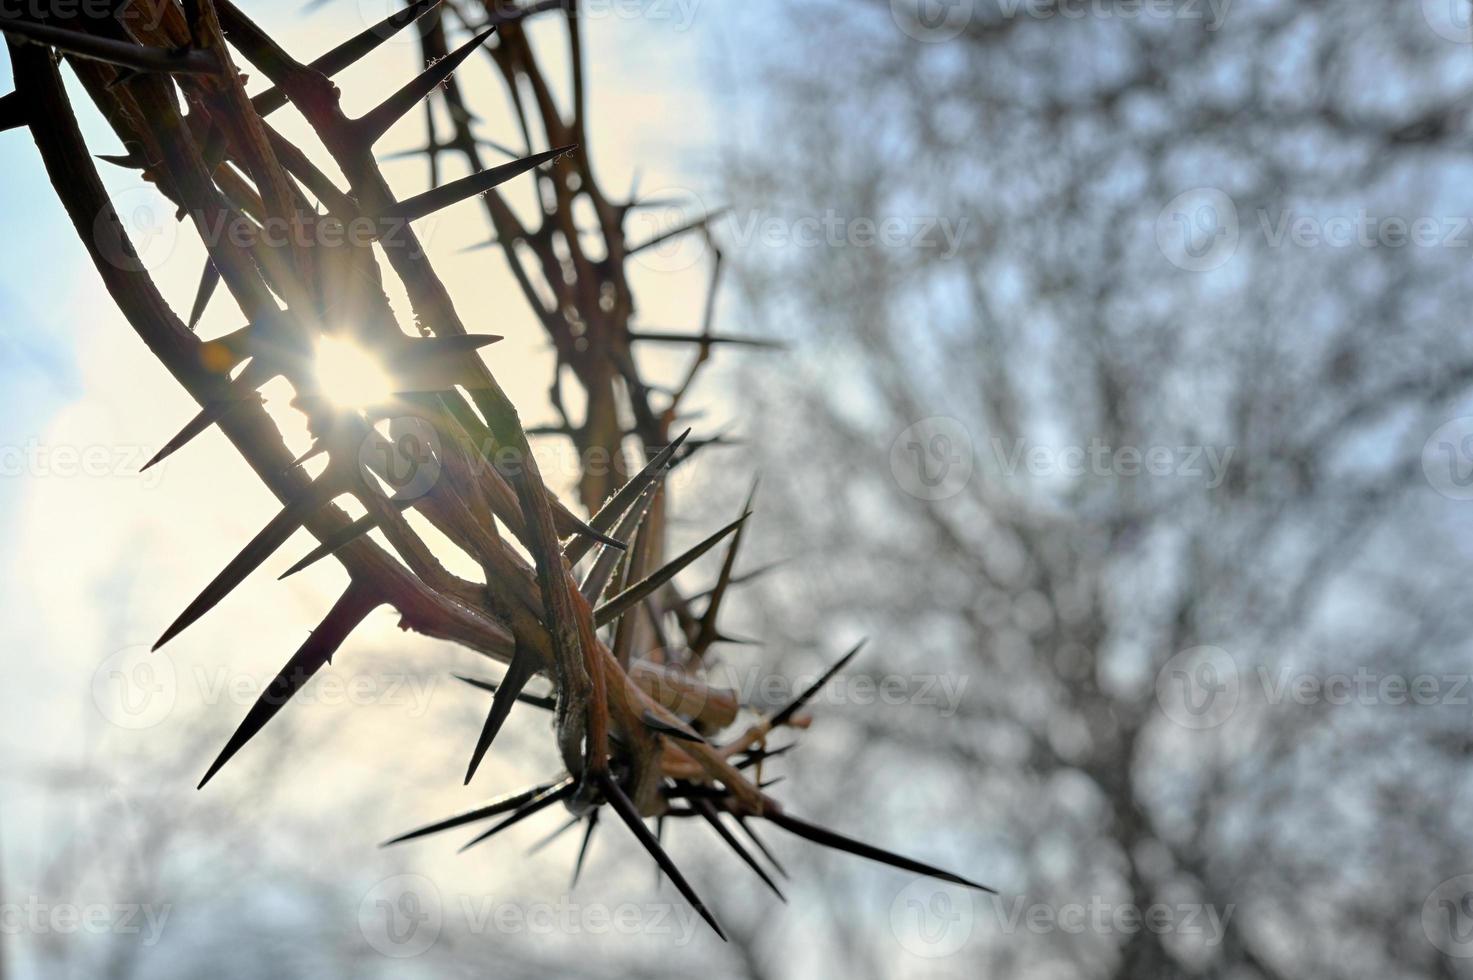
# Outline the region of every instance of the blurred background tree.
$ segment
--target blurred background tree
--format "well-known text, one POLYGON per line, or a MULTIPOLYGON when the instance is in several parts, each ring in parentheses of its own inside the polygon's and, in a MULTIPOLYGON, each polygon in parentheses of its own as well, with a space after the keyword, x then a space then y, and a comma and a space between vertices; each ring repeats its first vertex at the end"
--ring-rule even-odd
MULTIPOLYGON (((1200 904, 1227 921, 1221 943, 1185 928, 1005 929, 1012 900, 973 903, 965 946, 916 975, 1144 977, 1466 976, 1467 960, 1451 957, 1434 888, 1473 867, 1458 803, 1470 791, 1465 520, 1470 369, 1468 123, 1473 66, 1463 5, 1430 3, 916 4, 815 3, 750 23, 764 68, 729 100, 748 107, 727 162, 733 233, 745 228, 741 201, 793 226, 834 215, 841 231, 816 248, 798 239, 731 249, 751 327, 795 343, 782 371, 752 364, 744 380, 764 420, 752 438, 768 460, 764 492, 782 500, 758 538, 795 559, 761 585, 764 630, 787 636, 861 624, 912 678, 949 673, 970 680, 955 717, 880 708, 839 712, 828 787, 794 787, 843 812, 854 780, 908 774, 870 821, 946 840, 1004 870, 1003 891, 1052 908, 1096 898, 1113 907, 1200 904), (888 247, 862 222, 896 221, 888 247), (953 254, 937 225, 965 229, 953 254)), ((895 935, 839 912, 824 921, 824 946, 859 947, 845 972, 893 976, 895 935)), ((851 895, 850 868, 835 864, 832 895, 851 895)))

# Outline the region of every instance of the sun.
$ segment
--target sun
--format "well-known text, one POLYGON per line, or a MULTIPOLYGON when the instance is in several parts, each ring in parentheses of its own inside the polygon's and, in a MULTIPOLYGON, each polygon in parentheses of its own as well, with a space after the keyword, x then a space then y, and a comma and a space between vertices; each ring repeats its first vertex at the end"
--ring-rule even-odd
POLYGON ((321 339, 316 346, 315 374, 322 393, 338 408, 349 410, 359 410, 387 401, 393 393, 393 380, 373 356, 351 341, 329 336, 321 339))

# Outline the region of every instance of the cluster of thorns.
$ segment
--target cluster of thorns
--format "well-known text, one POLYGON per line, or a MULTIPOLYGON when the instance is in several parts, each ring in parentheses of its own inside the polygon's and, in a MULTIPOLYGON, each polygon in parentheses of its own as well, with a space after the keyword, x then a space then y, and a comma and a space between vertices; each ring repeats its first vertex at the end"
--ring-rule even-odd
POLYGON ((467 848, 559 802, 584 829, 575 879, 606 804, 715 931, 722 930, 668 856, 646 819, 700 818, 780 897, 775 881, 731 826, 785 875, 750 823, 758 817, 806 839, 920 874, 981 889, 971 881, 797 819, 765 792, 761 764, 794 746, 767 747, 775 729, 807 727, 806 703, 860 650, 857 646, 787 705, 765 713, 706 683, 711 648, 734 641, 716 626, 725 596, 743 579, 735 565, 751 498, 739 518, 676 557, 665 557, 666 475, 700 448, 722 440, 672 436, 682 399, 716 345, 769 346, 768 342, 712 329, 722 261, 705 215, 631 245, 624 234, 627 216, 652 202, 605 196, 583 146, 585 89, 577 0, 515 4, 418 0, 311 62, 299 63, 229 0, 135 0, 100 17, 72 6, 47 18, 0 16, 13 60, 16 90, 0 99, 0 128, 29 128, 51 179, 114 301, 201 410, 153 459, 157 462, 218 425, 283 507, 163 633, 156 649, 203 616, 304 528, 320 542, 287 575, 332 556, 347 571, 349 585, 253 707, 204 775, 202 786, 326 663, 374 608, 393 607, 403 628, 456 643, 507 665, 499 682, 466 679, 493 694, 464 779, 468 784, 516 702, 551 712, 565 775, 398 837, 394 843, 497 817, 467 848), (551 399, 561 421, 527 430, 480 354, 497 336, 469 333, 411 229, 366 243, 320 234, 324 225, 404 229, 417 218, 478 198, 501 251, 559 356, 551 399), (187 322, 176 316, 141 263, 88 154, 57 67, 66 61, 127 151, 100 159, 139 172, 202 232, 209 258, 187 322), (630 257, 687 233, 703 235, 713 257, 703 325, 691 334, 639 327, 624 265, 630 257), (409 27, 418 31, 426 69, 363 116, 346 116, 331 78, 409 27), (489 167, 482 154, 509 152, 478 135, 453 72, 480 51, 504 78, 527 151, 489 167), (439 477, 425 493, 395 493, 391 475, 360 451, 377 429, 407 416, 430 428, 439 477), (421 106, 429 125, 430 190, 399 199, 381 173, 373 147, 399 119, 421 106), (393 389, 373 403, 343 407, 322 391, 316 364, 323 340, 355 344, 381 363, 393 389), (577 491, 590 517, 582 519, 545 487, 527 439, 544 433, 570 437, 581 454, 615 461, 609 471, 585 469, 577 491), (523 29, 526 18, 555 9, 565 13, 572 69, 570 114, 560 109, 523 29), (695 354, 683 384, 668 390, 642 380, 633 348, 654 343, 687 345, 695 354), (260 390, 284 378, 313 439, 306 452, 291 452, 260 390), (289 103, 308 120, 341 177, 331 176, 266 121, 289 103), (221 283, 246 315, 246 326, 206 341, 195 329, 221 283), (484 583, 452 575, 408 519, 425 521, 479 565, 484 583), (537 177, 541 223, 529 227, 496 188, 529 171, 537 177), (724 541, 729 542, 714 587, 685 597, 674 578, 724 541), (403 285, 413 310, 415 336, 404 333, 384 291, 380 254, 403 285), (206 236, 224 222, 248 228, 291 227, 308 233, 285 236, 206 236), (561 393, 566 374, 582 388, 583 419, 570 419, 561 393), (271 84, 249 97, 230 47, 271 84), (439 159, 459 153, 471 173, 442 183, 439 159), (631 435, 647 456, 636 473, 624 469, 631 435), (452 51, 446 37, 456 23, 472 36, 452 51), (721 737, 745 708, 753 718, 733 737, 721 737), (550 696, 528 692, 535 676, 551 681, 550 696), (579 227, 580 199, 597 226, 579 227))

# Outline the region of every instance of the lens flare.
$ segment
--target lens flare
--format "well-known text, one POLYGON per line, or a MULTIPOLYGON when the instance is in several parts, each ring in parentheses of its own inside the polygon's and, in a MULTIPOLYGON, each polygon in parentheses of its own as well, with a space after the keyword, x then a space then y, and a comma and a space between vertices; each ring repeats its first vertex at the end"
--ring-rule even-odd
POLYGON ((315 371, 322 393, 336 406, 343 409, 356 410, 387 401, 394 391, 390 376, 371 355, 350 341, 327 336, 317 344, 315 371))

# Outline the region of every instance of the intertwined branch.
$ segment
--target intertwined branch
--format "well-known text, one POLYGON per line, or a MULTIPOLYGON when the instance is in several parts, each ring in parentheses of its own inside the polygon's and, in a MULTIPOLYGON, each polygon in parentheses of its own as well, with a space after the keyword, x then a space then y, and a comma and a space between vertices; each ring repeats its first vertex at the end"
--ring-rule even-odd
POLYGON ((747 341, 713 333, 714 298, 723 266, 714 245, 704 322, 694 335, 657 335, 630 330, 635 304, 624 269, 631 256, 680 234, 710 234, 703 218, 630 246, 624 223, 639 201, 614 202, 600 190, 587 152, 581 42, 577 3, 483 4, 473 10, 445 0, 419 0, 308 64, 297 61, 228 0, 141 0, 98 19, 70 7, 43 22, 5 18, 17 90, 0 101, 0 124, 30 128, 52 181, 116 304, 201 409, 153 462, 217 424, 283 507, 165 631, 158 646, 185 631, 303 527, 321 543, 286 574, 329 556, 343 564, 351 583, 254 706, 204 776, 203 785, 327 662, 370 611, 389 604, 407 629, 460 644, 507 665, 500 682, 468 680, 495 693, 465 776, 468 783, 515 702, 554 712, 563 777, 403 836, 399 841, 507 813, 472 844, 559 801, 587 826, 579 867, 604 803, 610 806, 718 932, 716 924, 644 823, 643 817, 700 816, 769 884, 773 882, 722 820, 762 817, 806 838, 950 881, 972 884, 941 870, 863 845, 789 816, 747 773, 774 753, 765 743, 774 728, 807 724, 801 709, 833 671, 777 713, 756 716, 723 740, 743 706, 704 681, 705 659, 724 636, 716 618, 733 583, 746 513, 676 558, 665 557, 664 477, 706 441, 671 435, 682 402, 717 343, 747 341), (589 518, 580 518, 545 487, 518 414, 478 352, 499 337, 470 333, 415 237, 411 221, 479 196, 498 246, 558 353, 551 399, 584 464, 578 490, 589 518), (202 234, 210 259, 187 323, 172 311, 143 267, 103 188, 60 82, 56 54, 62 55, 127 149, 108 161, 140 170, 202 234), (526 147, 522 157, 489 168, 454 70, 478 51, 490 57, 505 82, 526 147), (358 119, 343 113, 331 76, 411 27, 419 32, 426 69, 358 119), (374 147, 395 122, 439 93, 453 130, 442 138, 428 109, 431 189, 396 199, 379 169, 374 147), (324 342, 348 342, 373 354, 391 381, 392 394, 352 408, 334 402, 323 388, 319 360, 324 342), (565 19, 572 68, 570 116, 563 116, 523 29, 524 18, 557 9, 565 19), (633 348, 646 341, 689 344, 695 353, 682 385, 662 394, 641 380, 633 348), (285 378, 315 442, 295 459, 257 392, 268 381, 285 378), (304 116, 348 185, 340 187, 266 120, 288 103, 304 116), (478 563, 485 584, 452 575, 407 518, 412 509, 478 563), (220 283, 244 313, 245 327, 204 341, 193 330, 220 283), (717 582, 700 597, 682 596, 674 576, 725 541, 727 548, 717 582), (393 477, 406 423, 418 433, 418 464, 433 465, 438 478, 412 492, 393 477), (540 224, 527 226, 495 188, 526 173, 540 181, 540 224), (409 297, 416 333, 405 334, 384 290, 380 254, 409 297), (560 389, 565 367, 582 390, 583 418, 571 419, 560 389), (439 160, 445 152, 463 155, 472 174, 441 185, 439 160), (248 97, 232 49, 272 84, 248 97), (550 698, 526 692, 538 674, 552 682, 550 698), (576 226, 581 197, 597 227, 576 226), (367 535, 381 530, 393 553, 367 535), (337 504, 356 500, 356 520, 337 504))

